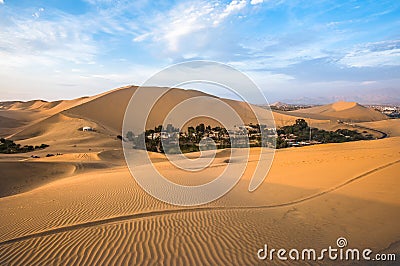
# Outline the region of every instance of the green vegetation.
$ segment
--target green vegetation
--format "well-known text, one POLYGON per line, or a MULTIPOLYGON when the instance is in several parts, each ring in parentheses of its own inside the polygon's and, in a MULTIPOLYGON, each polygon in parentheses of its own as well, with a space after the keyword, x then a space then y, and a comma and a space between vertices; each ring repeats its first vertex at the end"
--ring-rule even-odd
POLYGON ((164 129, 161 125, 136 136, 132 131, 128 131, 123 139, 125 141, 132 142, 135 149, 145 149, 152 152, 171 153, 181 153, 195 152, 200 150, 215 149, 220 149, 234 147, 260 147, 263 145, 268 145, 275 148, 275 129, 269 129, 264 125, 258 125, 240 126, 236 127, 229 132, 227 129, 218 126, 213 127, 200 124, 195 127, 189 126, 186 132, 181 132, 179 128, 175 128, 169 123, 164 129), (262 132, 269 136, 268 138, 261 140, 262 132))
POLYGON ((13 153, 21 153, 30 152, 35 150, 44 149, 48 147, 50 146, 46 144, 41 144, 40 146, 36 146, 28 145, 22 146, 19 144, 17 144, 13 141, 8 139, 2 138, 0 140, 0 153, 12 154, 13 153))
POLYGON ((165 129, 161 125, 136 136, 132 131, 128 131, 124 137, 118 136, 124 141, 132 142, 133 148, 162 153, 181 153, 195 152, 199 151, 201 146, 202 150, 211 149, 220 149, 234 147, 258 147, 265 146, 273 148, 285 148, 295 146, 302 146, 323 143, 337 143, 362 140, 369 140, 374 138, 371 134, 361 133, 355 130, 343 129, 339 129, 335 131, 328 131, 315 128, 310 128, 304 119, 297 119, 294 125, 285 126, 277 130, 268 127, 264 125, 255 125, 239 126, 234 129, 230 130, 220 127, 213 127, 202 124, 195 127, 189 126, 186 132, 183 132, 169 124, 165 129))
POLYGON ((277 130, 278 135, 277 144, 277 148, 285 148, 291 146, 297 146, 301 144, 300 142, 305 145, 321 143, 339 143, 352 141, 365 140, 370 140, 374 138, 371 134, 364 135, 356 130, 343 129, 339 129, 335 131, 329 131, 323 130, 316 128, 310 128, 307 123, 304 119, 297 119, 295 124, 290 126, 285 126, 277 130))

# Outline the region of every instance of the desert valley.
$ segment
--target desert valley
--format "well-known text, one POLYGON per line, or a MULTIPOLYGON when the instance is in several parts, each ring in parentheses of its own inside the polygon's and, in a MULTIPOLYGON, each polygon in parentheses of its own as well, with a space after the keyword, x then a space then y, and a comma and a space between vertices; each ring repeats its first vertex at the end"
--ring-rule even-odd
MULTIPOLYGON (((246 169, 238 184, 226 195, 206 205, 187 207, 174 206, 155 199, 144 191, 131 176, 124 158, 121 142, 126 137, 121 132, 126 107, 136 87, 128 86, 93 96, 52 102, 37 100, 25 102, 0 102, 0 136, 23 146, 33 146, 30 151, 22 153, 0 154, 0 265, 139 265, 143 264, 164 265, 229 265, 290 264, 294 261, 260 260, 257 253, 266 244, 272 248, 322 249, 336 244, 337 238, 346 237, 349 247, 370 248, 375 253, 400 254, 400 234, 398 222, 400 218, 400 119, 391 119, 377 111, 352 102, 342 102, 291 111, 273 110, 276 129, 295 124, 297 119, 304 119, 311 127, 327 131, 342 129, 356 130, 370 136, 369 140, 349 141, 338 143, 322 143, 277 149, 269 174, 257 190, 251 193, 247 190, 255 165, 266 163, 257 159, 262 147, 252 147, 246 169)), ((179 171, 159 152, 149 152, 153 165, 171 181, 188 186, 207 182, 230 165, 228 149, 219 149, 210 167, 189 176, 179 171)), ((192 97, 207 94, 193 90, 171 89, 158 102, 150 115, 147 126, 151 129, 161 124, 168 111, 176 104, 192 97)), ((224 99, 248 124, 255 123, 246 103, 224 99)), ((213 124, 203 118, 192 122, 193 126, 200 123, 213 124)), ((190 158, 198 157, 198 151, 185 154, 190 158)), ((259 112, 264 110, 260 107, 254 106, 259 112)), ((213 107, 205 105, 204 109, 213 107)))

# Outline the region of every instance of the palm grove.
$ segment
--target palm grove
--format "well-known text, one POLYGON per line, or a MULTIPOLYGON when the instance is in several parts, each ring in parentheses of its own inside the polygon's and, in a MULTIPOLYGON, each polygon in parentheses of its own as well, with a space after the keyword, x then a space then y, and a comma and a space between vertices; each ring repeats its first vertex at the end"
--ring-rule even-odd
POLYGON ((335 131, 328 131, 310 127, 304 119, 297 119, 293 125, 281 127, 277 130, 267 127, 266 125, 252 124, 244 126, 237 126, 232 131, 219 126, 213 127, 200 124, 195 127, 189 126, 184 133, 169 123, 165 128, 161 125, 137 135, 135 135, 132 131, 128 131, 123 139, 126 142, 131 142, 134 149, 145 149, 149 151, 162 153, 195 152, 201 149, 221 149, 235 147, 261 147, 284 148, 294 146, 301 146, 322 143, 335 143, 352 141, 373 139, 373 136, 369 134, 364 135, 355 130, 343 129, 339 129, 335 131))

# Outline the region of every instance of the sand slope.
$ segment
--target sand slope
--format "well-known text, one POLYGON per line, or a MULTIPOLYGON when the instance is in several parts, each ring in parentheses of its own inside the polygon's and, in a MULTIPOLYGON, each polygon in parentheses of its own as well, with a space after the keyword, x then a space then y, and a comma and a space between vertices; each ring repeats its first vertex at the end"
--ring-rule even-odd
POLYGON ((48 153, 56 153, 92 151, 98 151, 105 148, 120 147, 120 141, 116 139, 116 134, 110 131, 101 125, 81 118, 70 117, 62 113, 59 113, 25 128, 17 134, 13 135, 13 139, 22 145, 40 145, 43 143, 50 145, 50 147, 43 150, 32 152, 27 154, 28 156, 32 154, 39 155, 44 155, 48 153), (93 132, 84 132, 80 129, 85 126, 89 126, 97 130, 93 132))
POLYGON ((390 120, 377 121, 373 122, 369 122, 359 123, 362 127, 363 126, 380 130, 388 134, 389 137, 396 136, 400 136, 400 119, 388 119, 390 120))
POLYGON ((68 164, 40 163, 24 162, 7 162, 1 161, 0 164, 1 185, 0 192, 0 197, 3 197, 21 193, 43 185, 58 178, 72 175, 75 169, 74 165, 68 164))
POLYGON ((388 117, 381 113, 377 111, 370 108, 365 107, 354 102, 337 102, 332 104, 320 106, 288 112, 296 115, 318 119, 328 119, 358 122, 362 122, 377 121, 387 119, 388 117))
POLYGON ((82 104, 97 97, 96 95, 92 97, 84 97, 72 100, 63 100, 51 102, 48 102, 40 100, 36 100, 24 102, 17 101, 5 102, 0 102, 0 123, 3 125, 0 129, 0 136, 7 136, 12 135, 42 120, 59 113, 62 111, 77 105, 82 104))
POLYGON ((122 126, 122 123, 125 112, 126 107, 136 87, 129 87, 127 88, 123 88, 106 93, 86 103, 69 109, 65 111, 66 114, 77 117, 85 118, 89 120, 102 125, 108 129, 114 131, 114 133, 120 134, 122 126))
MULTIPOLYGON (((117 132, 121 132, 122 128, 122 123, 129 100, 135 91, 137 87, 125 87, 111 92, 84 104, 75 107, 65 111, 66 114, 85 118, 103 125, 111 130, 117 132)), ((207 96, 217 98, 202 92, 193 90, 173 89, 147 87, 146 90, 165 90, 165 94, 154 104, 147 123, 146 127, 150 129, 162 124, 169 111, 179 103, 192 97, 207 96)), ((256 123, 256 120, 248 104, 236 101, 221 99, 232 107, 242 118, 247 123, 256 123)), ((199 119, 194 119, 188 125, 197 125, 202 122, 203 123, 213 125, 221 125, 213 120, 203 118, 201 122, 199 119)), ((204 111, 214 107, 210 100, 210 103, 204 102, 201 107, 204 111)), ((256 107, 259 112, 266 112, 263 109, 256 107)))

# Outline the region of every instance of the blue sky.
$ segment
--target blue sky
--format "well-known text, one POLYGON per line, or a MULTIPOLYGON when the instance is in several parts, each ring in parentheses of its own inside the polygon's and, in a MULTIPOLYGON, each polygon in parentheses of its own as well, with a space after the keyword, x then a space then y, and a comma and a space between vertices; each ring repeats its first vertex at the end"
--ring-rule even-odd
POLYGON ((400 1, 325 1, 321 0, 299 1, 294 0, 178 1, 71 0, 67 1, 0 0, 0 84, 1 100, 26 100, 40 98, 50 100, 91 95, 130 83, 139 85, 152 75, 171 64, 196 59, 211 60, 229 64, 248 74, 261 88, 269 101, 315 102, 320 103, 342 100, 350 100, 365 103, 400 102, 400 1))

